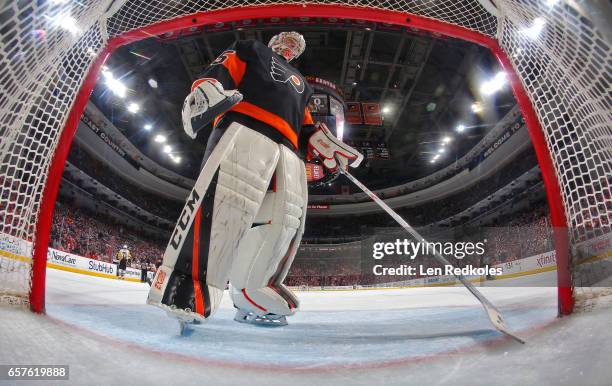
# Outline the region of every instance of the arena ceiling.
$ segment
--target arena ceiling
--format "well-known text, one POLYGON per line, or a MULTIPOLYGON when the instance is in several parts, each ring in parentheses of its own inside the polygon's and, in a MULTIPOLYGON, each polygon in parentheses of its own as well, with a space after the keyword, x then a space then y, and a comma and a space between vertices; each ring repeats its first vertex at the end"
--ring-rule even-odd
POLYGON ((126 88, 124 97, 119 97, 103 74, 92 95, 92 100, 125 135, 147 155, 161 164, 193 179, 198 173, 207 133, 193 141, 183 133, 180 115, 182 104, 191 84, 215 57, 237 39, 255 39, 266 42, 279 31, 294 30, 303 34, 307 44, 306 52, 293 64, 305 75, 313 75, 334 82, 344 93, 346 101, 379 102, 385 113, 383 126, 354 125, 345 128, 345 138, 387 143, 391 156, 391 160, 371 160, 360 167, 356 174, 376 187, 385 187, 420 178, 447 165, 470 150, 482 137, 515 103, 509 86, 502 83, 493 92, 485 87, 501 70, 488 50, 470 43, 408 28, 352 20, 303 18, 299 20, 286 19, 245 21, 204 27, 146 39, 118 49, 106 63, 106 71, 126 88), (167 139, 159 143, 160 135, 167 139))

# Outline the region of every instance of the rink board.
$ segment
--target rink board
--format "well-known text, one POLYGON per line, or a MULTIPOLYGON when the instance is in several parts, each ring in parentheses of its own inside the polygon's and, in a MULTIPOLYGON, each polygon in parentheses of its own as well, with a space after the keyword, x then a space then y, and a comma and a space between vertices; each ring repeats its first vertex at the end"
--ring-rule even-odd
MULTIPOLYGON (((49 247, 47 257, 47 267, 70 272, 110 279, 117 279, 117 265, 58 250, 49 247)), ((557 270, 556 255, 554 250, 529 257, 495 265, 494 268, 501 268, 503 273, 488 279, 481 276, 471 276, 466 278, 471 282, 477 285, 487 281, 496 281, 540 274, 557 270)), ((445 286, 455 286, 461 284, 452 276, 432 276, 430 277, 388 283, 378 286, 339 286, 313 287, 295 287, 303 291, 334 291, 359 290, 430 287, 445 286)), ((30 262, 31 243, 27 241, 5 234, 0 234, 0 255, 16 261, 30 262)), ((584 264, 612 257, 612 232, 580 244, 581 248, 588 249, 590 257, 580 263, 584 264)), ((123 280, 140 282, 140 270, 128 267, 123 280)), ((148 276, 151 280, 155 272, 148 272, 148 276)))
MULTIPOLYGON (((58 250, 50 247, 47 254, 47 267, 70 272, 109 279, 118 279, 117 274, 118 269, 117 264, 105 262, 58 250)), ((31 242, 16 238, 6 234, 0 234, 0 255, 15 261, 29 264, 32 246, 31 242)), ((141 271, 128 267, 123 280, 136 282, 140 282, 141 271)), ((154 272, 149 272, 147 276, 152 277, 154 272)))

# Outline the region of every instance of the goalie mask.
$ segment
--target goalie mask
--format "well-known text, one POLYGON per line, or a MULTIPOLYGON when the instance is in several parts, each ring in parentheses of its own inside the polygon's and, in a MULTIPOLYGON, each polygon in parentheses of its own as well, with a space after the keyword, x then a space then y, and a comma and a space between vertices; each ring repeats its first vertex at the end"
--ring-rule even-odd
POLYGON ((288 62, 300 56, 304 52, 306 44, 302 35, 296 32, 292 31, 290 32, 283 32, 276 35, 271 38, 268 45, 275 53, 284 57, 288 62))

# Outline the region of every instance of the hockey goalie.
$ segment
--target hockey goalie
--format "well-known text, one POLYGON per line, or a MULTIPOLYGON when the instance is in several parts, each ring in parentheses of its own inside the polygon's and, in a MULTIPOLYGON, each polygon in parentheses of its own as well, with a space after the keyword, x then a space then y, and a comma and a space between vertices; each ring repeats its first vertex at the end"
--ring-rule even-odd
POLYGON ((179 218, 149 292, 147 303, 160 307, 183 323, 197 323, 211 317, 217 309, 228 283, 232 300, 237 312, 235 320, 252 324, 286 325, 286 317, 295 313, 299 305, 298 299, 283 283, 297 251, 304 229, 307 200, 307 184, 303 156, 319 159, 330 174, 338 173, 340 168, 357 167, 364 157, 354 149, 338 140, 323 123, 315 125, 306 106, 313 91, 299 72, 288 63, 303 53, 305 46, 304 38, 298 32, 282 32, 271 39, 268 46, 257 41, 237 41, 214 61, 194 84, 183 105, 182 116, 185 132, 194 139, 203 127, 212 122, 213 129, 209 137, 200 174, 179 218))

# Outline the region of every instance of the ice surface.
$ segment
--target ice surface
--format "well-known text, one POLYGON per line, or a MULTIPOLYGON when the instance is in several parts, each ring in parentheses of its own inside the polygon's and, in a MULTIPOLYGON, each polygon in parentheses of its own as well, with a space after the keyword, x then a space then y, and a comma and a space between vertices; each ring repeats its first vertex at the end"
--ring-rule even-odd
POLYGON ((369 385, 548 385, 612 385, 612 333, 609 322, 612 311, 610 299, 602 298, 588 312, 561 319, 556 319, 556 288, 510 287, 481 289, 501 310, 510 328, 528 342, 520 345, 502 336, 491 327, 481 307, 463 287, 457 287, 356 291, 300 292, 301 311, 289 319, 290 326, 273 329, 240 324, 232 321, 234 310, 227 296, 212 321, 195 327, 188 337, 179 336, 178 323, 156 308, 144 304, 149 285, 86 276, 49 269, 47 290, 47 316, 37 316, 14 307, 0 307, 0 363, 70 364, 71 384, 192 384, 205 385, 230 384, 301 385, 342 384, 369 385))

